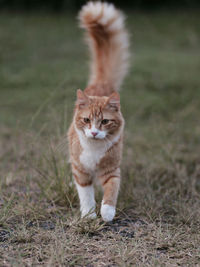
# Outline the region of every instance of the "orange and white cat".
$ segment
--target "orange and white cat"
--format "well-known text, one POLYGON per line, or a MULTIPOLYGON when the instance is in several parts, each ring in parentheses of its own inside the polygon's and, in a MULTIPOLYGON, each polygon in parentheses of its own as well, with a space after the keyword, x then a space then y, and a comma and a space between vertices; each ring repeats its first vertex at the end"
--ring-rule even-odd
POLYGON ((99 180, 104 192, 101 208, 101 215, 104 221, 112 221, 115 215, 116 209, 116 205, 120 184, 120 164, 122 151, 123 141, 124 120, 120 110, 120 96, 117 92, 127 71, 128 65, 128 35, 124 27, 124 15, 111 4, 99 2, 88 2, 81 10, 79 16, 81 27, 86 29, 88 42, 92 58, 91 63, 91 74, 88 86, 84 91, 78 90, 73 120, 68 132, 68 136, 71 166, 80 201, 80 208, 82 217, 87 216, 91 218, 96 218, 95 205, 95 198, 93 184, 95 179, 99 180))

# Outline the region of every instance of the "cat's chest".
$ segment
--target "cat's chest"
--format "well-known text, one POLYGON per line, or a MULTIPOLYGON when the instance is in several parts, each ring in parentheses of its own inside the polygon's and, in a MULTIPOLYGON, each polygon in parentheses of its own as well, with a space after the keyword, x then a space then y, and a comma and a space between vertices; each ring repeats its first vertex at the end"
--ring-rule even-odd
POLYGON ((108 148, 105 144, 94 144, 82 143, 82 151, 79 158, 81 163, 85 168, 86 170, 93 171, 95 170, 100 161, 105 155, 108 148))
POLYGON ((80 162, 88 172, 94 172, 96 169, 101 160, 105 155, 108 150, 116 143, 117 143, 120 137, 120 135, 117 135, 112 141, 108 140, 109 141, 104 140, 98 141, 100 140, 88 140, 88 138, 86 138, 82 132, 77 130, 77 132, 80 144, 82 149, 79 158, 80 162))

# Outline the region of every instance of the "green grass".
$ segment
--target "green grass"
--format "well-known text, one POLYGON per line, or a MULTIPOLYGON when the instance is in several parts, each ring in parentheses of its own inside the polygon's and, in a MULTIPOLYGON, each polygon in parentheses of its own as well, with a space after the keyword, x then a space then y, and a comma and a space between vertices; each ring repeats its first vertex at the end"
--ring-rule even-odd
MULTIPOLYGON (((78 29, 75 15, 15 14, 1 13, 0 20, 0 142, 1 177, 0 184, 0 266, 172 266, 198 266, 200 262, 200 221, 200 162, 199 158, 200 144, 199 140, 200 132, 200 78, 199 74, 200 64, 200 27, 199 12, 193 11, 146 13, 134 13, 129 11, 127 23, 131 36, 131 66, 129 74, 124 83, 121 93, 122 110, 126 120, 124 155, 122 165, 122 184, 119 198, 117 217, 113 224, 103 224, 100 217, 92 222, 79 220, 78 198, 71 178, 70 167, 67 161, 67 147, 66 134, 72 115, 76 89, 85 87, 88 75, 88 54, 82 40, 82 32, 78 29)), ((101 200, 101 193, 99 189, 96 196, 99 208, 101 200)))

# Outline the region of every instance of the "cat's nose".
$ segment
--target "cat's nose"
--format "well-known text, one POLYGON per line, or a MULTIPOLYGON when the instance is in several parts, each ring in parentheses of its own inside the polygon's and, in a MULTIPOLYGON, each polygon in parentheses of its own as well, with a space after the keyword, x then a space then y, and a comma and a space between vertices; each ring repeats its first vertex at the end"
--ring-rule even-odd
POLYGON ((91 134, 95 137, 97 134, 97 132, 91 132, 91 134))

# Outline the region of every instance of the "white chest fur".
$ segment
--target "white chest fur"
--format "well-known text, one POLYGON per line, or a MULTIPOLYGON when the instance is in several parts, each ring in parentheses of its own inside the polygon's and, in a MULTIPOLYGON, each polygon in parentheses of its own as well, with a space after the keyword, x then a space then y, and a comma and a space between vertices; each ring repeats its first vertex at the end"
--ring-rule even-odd
POLYGON ((115 143, 119 140, 119 136, 116 137, 112 142, 110 141, 106 141, 100 140, 102 141, 87 139, 89 138, 85 137, 83 133, 79 131, 77 131, 79 137, 80 143, 83 149, 83 150, 80 156, 80 161, 86 169, 90 171, 94 171, 95 170, 97 165, 104 156, 107 150, 115 143))
POLYGON ((92 143, 85 141, 87 142, 81 143, 83 150, 80 156, 80 161, 86 169, 91 170, 91 171, 95 170, 97 164, 98 164, 105 154, 108 148, 102 142, 98 142, 96 145, 93 141, 92 143))

